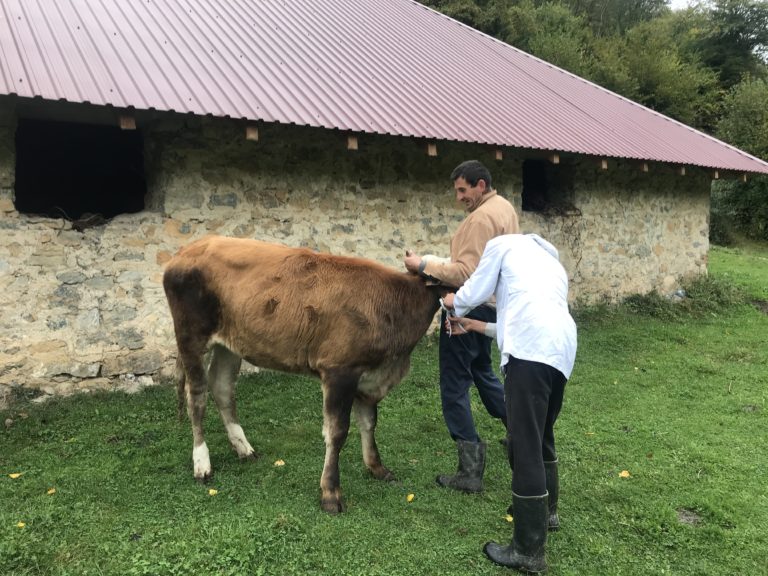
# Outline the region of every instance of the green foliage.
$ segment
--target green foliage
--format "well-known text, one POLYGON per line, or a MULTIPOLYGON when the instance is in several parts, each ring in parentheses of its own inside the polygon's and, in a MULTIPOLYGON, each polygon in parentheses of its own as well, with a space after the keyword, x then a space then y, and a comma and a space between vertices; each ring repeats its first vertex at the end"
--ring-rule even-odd
POLYGON ((595 38, 591 45, 592 57, 589 62, 589 69, 587 77, 594 82, 631 100, 638 100, 640 92, 639 81, 633 71, 629 61, 626 41, 622 37, 608 36, 595 38))
POLYGON ((723 247, 732 245, 736 241, 732 219, 725 215, 722 210, 715 206, 714 193, 710 213, 709 239, 711 244, 723 247))
POLYGON ((582 18, 572 13, 566 6, 553 2, 548 2, 537 6, 530 0, 525 0, 509 8, 508 15, 510 25, 506 35, 501 39, 546 61, 578 75, 584 75, 586 71, 585 49, 591 39, 591 35, 582 18))
MULTIPOLYGON (((768 177, 764 176, 753 177, 745 183, 732 180, 720 181, 713 184, 711 200, 712 221, 727 231, 737 230, 739 234, 755 240, 768 240, 768 177)), ((725 242, 717 242, 723 245, 729 245, 732 238, 725 236, 725 242)))
POLYGON ((612 36, 621 35, 640 23, 650 21, 668 12, 667 0, 564 0, 563 4, 569 7, 574 13, 585 17, 592 31, 598 36, 612 36))
POLYGON ((724 140, 760 158, 768 159, 768 81, 761 79, 753 79, 748 77, 733 87, 724 101, 722 117, 717 128, 717 135, 724 140))
POLYGON ((634 314, 667 321, 683 321, 695 317, 717 315, 721 310, 731 308, 743 304, 747 301, 747 296, 743 291, 730 283, 713 276, 701 276, 693 279, 683 285, 682 294, 670 297, 662 296, 656 292, 630 295, 624 299, 624 306, 634 314))
POLYGON ((739 82, 746 76, 765 77, 768 60, 768 3, 764 0, 716 0, 703 5, 709 8, 705 13, 707 23, 695 46, 705 63, 711 68, 719 73, 720 81, 724 88, 729 88, 739 82))
POLYGON ((639 24, 626 34, 626 59, 629 67, 638 84, 638 92, 637 101, 653 109, 693 126, 701 126, 711 113, 710 104, 716 100, 717 83, 715 74, 699 64, 695 60, 685 59, 676 42, 672 30, 674 21, 670 19, 659 19, 652 22, 639 24))
MULTIPOLYGON (((768 160, 768 81, 748 78, 733 87, 724 101, 724 113, 718 127, 718 136, 728 142, 758 157, 768 160)), ((737 228, 741 234, 753 239, 768 239, 768 177, 758 176, 750 179, 746 183, 733 180, 718 182, 713 186, 711 206, 712 220, 715 224, 715 233, 730 226, 737 228)), ((715 240, 725 243, 729 239, 715 236, 715 240)))

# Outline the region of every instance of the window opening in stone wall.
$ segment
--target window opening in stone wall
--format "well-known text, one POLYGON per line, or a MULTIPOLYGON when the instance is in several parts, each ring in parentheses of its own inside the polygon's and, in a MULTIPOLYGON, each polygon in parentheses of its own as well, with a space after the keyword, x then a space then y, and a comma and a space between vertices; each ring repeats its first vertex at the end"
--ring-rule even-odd
POLYGON ((18 212, 68 219, 74 222, 103 221, 123 213, 134 213, 143 210, 146 191, 143 160, 143 139, 139 130, 125 130, 112 126, 19 119, 16 135, 15 205, 18 212))
POLYGON ((542 211, 546 208, 548 201, 548 180, 547 176, 548 170, 547 161, 543 160, 524 160, 523 166, 522 210, 537 212, 542 211))
POLYGON ((576 210, 572 204, 573 200, 574 187, 573 166, 565 162, 556 165, 546 160, 530 159, 523 161, 522 210, 527 211, 554 214, 570 213, 576 210))

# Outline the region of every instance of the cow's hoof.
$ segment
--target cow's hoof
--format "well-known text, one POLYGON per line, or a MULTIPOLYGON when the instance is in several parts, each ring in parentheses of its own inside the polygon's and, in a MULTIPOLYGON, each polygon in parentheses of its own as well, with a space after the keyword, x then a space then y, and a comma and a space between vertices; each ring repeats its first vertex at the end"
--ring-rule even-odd
POLYGON ((257 454, 254 450, 248 454, 241 456, 239 456, 240 461, 244 461, 242 462, 248 461, 253 462, 257 461, 261 454, 257 454))
POLYGON ((397 480, 396 475, 384 466, 380 466, 375 468, 371 468, 370 471, 374 478, 385 481, 390 482, 396 482, 397 480))
POLYGON ((329 514, 334 515, 344 512, 342 501, 336 498, 325 498, 321 500, 321 509, 325 512, 329 514))
POLYGON ((200 484, 208 484, 212 479, 212 472, 208 472, 199 476, 195 475, 195 480, 200 484))
POLYGON ((393 483, 397 483, 398 479, 395 475, 395 474, 388 470, 386 470, 386 474, 380 479, 388 482, 393 483))

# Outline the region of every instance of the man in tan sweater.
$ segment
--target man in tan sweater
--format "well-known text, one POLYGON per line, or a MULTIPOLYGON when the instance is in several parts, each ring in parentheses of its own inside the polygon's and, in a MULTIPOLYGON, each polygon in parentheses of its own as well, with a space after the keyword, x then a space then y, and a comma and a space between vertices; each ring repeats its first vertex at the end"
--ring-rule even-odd
MULTIPOLYGON (((442 486, 466 492, 481 492, 483 488, 482 480, 485 467, 486 444, 478 437, 471 411, 469 389, 474 382, 487 412, 507 425, 503 387, 494 372, 491 355, 491 338, 474 332, 461 338, 450 338, 443 328, 446 313, 442 312, 439 350, 442 411, 450 436, 456 441, 458 453, 458 469, 455 475, 439 475, 436 481, 442 486)), ((518 218, 513 206, 493 189, 491 175, 487 168, 475 159, 461 163, 451 174, 457 201, 463 204, 468 214, 451 239, 450 260, 426 258, 408 252, 404 260, 406 269, 456 290, 462 286, 476 268, 488 241, 497 236, 519 232, 518 218)), ((496 323, 495 304, 489 303, 476 308, 467 316, 484 322, 496 323)))

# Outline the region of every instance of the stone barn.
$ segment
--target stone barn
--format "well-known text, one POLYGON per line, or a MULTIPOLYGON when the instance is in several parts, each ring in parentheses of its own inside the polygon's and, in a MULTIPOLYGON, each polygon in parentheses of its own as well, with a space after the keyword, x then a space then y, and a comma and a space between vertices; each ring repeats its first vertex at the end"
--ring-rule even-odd
POLYGON ((13 388, 37 389, 46 394, 146 385, 171 370, 175 349, 171 321, 160 282, 164 264, 181 245, 207 233, 252 237, 341 254, 362 255, 401 269, 405 248, 442 255, 463 213, 455 203, 449 173, 461 161, 475 157, 490 166, 496 188, 519 208, 523 231, 541 233, 559 248, 571 279, 574 300, 618 299, 633 292, 673 292, 684 278, 706 273, 710 183, 713 178, 768 172, 766 163, 487 36, 410 0, 317 0, 313 2, 201 0, 170 2, 0 0, 0 213, 0 404, 13 388))

